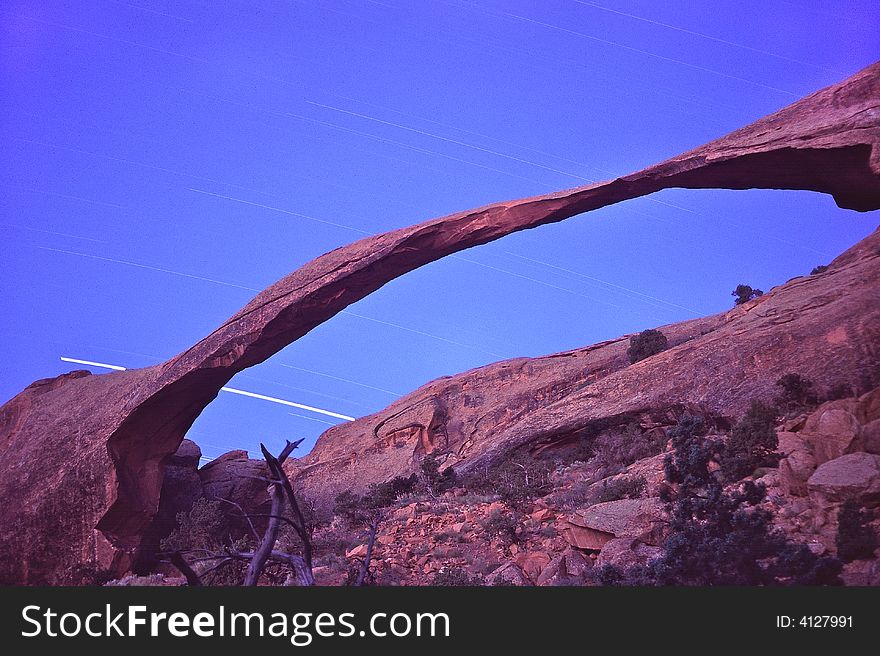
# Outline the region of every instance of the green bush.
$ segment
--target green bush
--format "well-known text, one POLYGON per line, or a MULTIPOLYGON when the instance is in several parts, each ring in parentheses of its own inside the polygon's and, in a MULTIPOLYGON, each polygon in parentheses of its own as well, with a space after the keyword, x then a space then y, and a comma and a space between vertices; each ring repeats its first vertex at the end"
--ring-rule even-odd
POLYGON ((216 550, 222 547, 228 527, 228 523, 223 511, 221 502, 217 500, 210 500, 200 497, 193 505, 189 511, 177 513, 177 526, 169 535, 161 541, 160 548, 166 552, 184 551, 194 549, 216 550))
POLYGON ((828 265, 818 265, 811 270, 810 275, 816 275, 824 272, 828 270, 829 269, 828 265))
POLYGON ((443 568, 436 573, 431 581, 430 585, 435 586, 476 586, 483 585, 483 579, 476 575, 471 577, 463 567, 455 567, 443 568))
POLYGON ((733 426, 721 455, 721 468, 726 480, 731 482, 740 480, 762 466, 773 466, 778 463, 779 455, 774 452, 779 443, 775 428, 776 420, 776 409, 757 400, 753 400, 749 409, 742 419, 733 426))
POLYGON ((622 477, 605 482, 597 498, 597 503, 627 499, 636 499, 640 498, 646 487, 646 479, 642 476, 636 477, 622 477))
POLYGON ((441 473, 439 470, 439 463, 436 455, 432 453, 425 456, 421 461, 420 468, 426 483, 430 491, 436 495, 454 487, 458 484, 458 478, 456 472, 452 467, 448 467, 441 473))
POLYGON ((497 536, 506 544, 511 544, 517 541, 517 521, 513 513, 495 509, 489 515, 486 519, 481 522, 481 526, 489 536, 497 536))
POLYGON ((775 400, 775 404, 783 414, 790 414, 801 411, 814 406, 818 403, 818 398, 813 389, 813 382, 797 373, 787 373, 778 380, 775 385, 782 390, 775 400))
POLYGON ((838 557, 845 562, 861 559, 872 559, 878 544, 877 537, 870 525, 873 513, 866 509, 860 509, 857 503, 850 499, 843 503, 838 516, 838 531, 836 537, 836 542, 838 557))
POLYGON ((661 331, 654 329, 648 329, 630 338, 630 345, 627 351, 627 354, 631 363, 635 363, 668 349, 668 342, 666 337, 661 331))
MULTIPOLYGON (((595 582, 606 585, 838 585, 841 565, 837 558, 815 556, 805 545, 789 542, 786 536, 772 527, 772 514, 762 507, 766 492, 763 486, 747 481, 734 489, 726 490, 710 471, 708 466, 718 445, 704 438, 705 428, 700 418, 685 416, 670 433, 675 451, 666 460, 667 481, 678 486, 678 491, 668 506, 670 534, 662 543, 660 555, 645 565, 623 569, 608 565, 595 568, 593 575, 595 582)), ((766 416, 765 407, 754 405, 743 426, 762 426, 766 416)))
POLYGON ((527 453, 517 453, 493 468, 477 472, 473 472, 462 481, 464 485, 470 492, 479 493, 494 494, 512 506, 520 506, 528 503, 535 498, 547 494, 552 488, 550 477, 554 466, 552 461, 533 457, 527 453))
POLYGON ((738 306, 763 295, 763 291, 744 284, 739 284, 731 294, 731 295, 735 297, 735 305, 738 306))

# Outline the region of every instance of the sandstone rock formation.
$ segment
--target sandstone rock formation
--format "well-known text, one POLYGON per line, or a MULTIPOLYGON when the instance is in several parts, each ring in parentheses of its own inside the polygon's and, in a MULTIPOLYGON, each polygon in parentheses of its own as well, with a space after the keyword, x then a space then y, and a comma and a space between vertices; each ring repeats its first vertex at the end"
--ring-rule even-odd
MULTIPOLYGON (((345 308, 398 276, 451 253, 497 239, 512 232, 562 220, 587 211, 668 188, 773 188, 813 190, 833 195, 839 206, 863 211, 880 208, 880 122, 877 108, 880 95, 880 65, 876 65, 718 140, 640 172, 607 182, 538 197, 493 204, 365 239, 319 257, 265 290, 205 339, 166 362, 153 367, 94 376, 74 374, 30 386, 0 409, 0 451, 4 465, 0 478, 0 583, 58 583, 82 565, 118 574, 127 571, 158 509, 164 466, 197 416, 234 374, 265 359, 345 308)), ((427 413, 441 423, 445 408, 428 404, 418 412, 425 429, 419 433, 426 451, 442 436, 423 415, 427 413)), ((711 323, 692 322, 685 332, 710 327, 711 323)))
MULTIPOLYGON (((476 468, 526 444, 533 451, 564 445, 590 429, 637 422, 646 433, 673 422, 685 410, 722 419, 740 417, 754 397, 771 400, 778 391, 774 381, 793 371, 814 380, 823 390, 842 383, 859 390, 880 382, 880 230, 836 258, 824 274, 797 278, 746 304, 719 315, 661 327, 671 348, 631 366, 626 356, 627 337, 541 358, 505 361, 429 383, 376 414, 329 429, 305 458, 289 463, 301 487, 317 500, 330 500, 341 489, 362 489, 368 482, 411 473, 424 453, 435 450, 460 471, 476 468)), ((801 448, 784 462, 784 467, 797 467, 798 473, 785 479, 797 486, 797 494, 806 494, 806 480, 819 463, 860 448, 859 413, 857 401, 834 401, 820 408, 792 437, 801 448)), ((650 471, 641 472, 653 488, 662 483, 662 462, 654 460, 650 471)))

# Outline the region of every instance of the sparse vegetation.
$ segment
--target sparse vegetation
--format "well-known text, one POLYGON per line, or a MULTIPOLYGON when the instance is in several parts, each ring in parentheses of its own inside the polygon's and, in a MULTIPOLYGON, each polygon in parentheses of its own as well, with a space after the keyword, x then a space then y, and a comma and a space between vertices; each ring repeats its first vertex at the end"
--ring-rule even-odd
POLYGON ((734 425, 721 453, 720 465, 725 479, 729 482, 735 482, 749 475, 758 467, 776 465, 780 456, 774 452, 779 443, 775 428, 776 418, 776 409, 757 400, 753 400, 749 409, 742 419, 734 425))
POLYGON ((534 457, 527 453, 517 453, 493 468, 473 473, 462 482, 469 491, 479 493, 495 493, 501 499, 513 507, 518 507, 528 503, 532 500, 549 492, 552 488, 550 477, 554 465, 552 461, 534 457))
POLYGON ((734 303, 736 306, 741 305, 747 302, 763 295, 763 291, 759 289, 753 288, 749 285, 739 284, 731 294, 735 299, 734 303))
POLYGON ((489 515, 481 524, 484 530, 489 536, 498 537, 506 544, 511 544, 517 541, 517 535, 516 531, 518 523, 513 513, 495 509, 489 515))
POLYGON ((612 501, 623 499, 635 499, 640 498, 646 487, 646 481, 644 477, 640 476, 636 477, 623 477, 604 482, 597 498, 597 503, 612 501))
POLYGON ((228 526, 220 501, 207 499, 202 497, 196 500, 189 512, 178 513, 176 518, 177 526, 160 544, 161 549, 166 552, 174 552, 201 549, 212 550, 221 548, 228 526))
POLYGON ((485 584, 481 577, 477 575, 471 577, 463 567, 444 567, 435 574, 431 582, 431 586, 477 586, 485 584))
MULTIPOLYGON (((708 467, 719 445, 714 441, 706 439, 703 421, 695 417, 684 417, 670 433, 676 451, 666 459, 667 480, 675 486, 667 493, 670 535, 663 541, 661 554, 646 565, 623 569, 608 565, 596 568, 594 578, 602 585, 826 585, 839 583, 840 562, 836 558, 815 556, 805 545, 789 542, 784 534, 771 528, 771 513, 761 506, 765 496, 765 488, 748 480, 727 492, 708 467)), ((761 427, 766 416, 762 407, 755 407, 744 427, 761 427)), ((744 446, 752 445, 751 441, 741 436, 744 446)))
POLYGON ((815 275, 823 273, 829 269, 828 265, 818 265, 811 270, 810 275, 815 275))
POLYGON ((870 524, 873 518, 872 511, 860 508, 854 500, 850 499, 844 502, 839 512, 838 519, 838 530, 836 538, 836 544, 838 556, 843 562, 850 562, 854 560, 873 558, 874 552, 878 546, 878 540, 870 524))
POLYGON ((630 363, 635 363, 668 349, 668 342, 666 337, 661 331, 654 329, 648 329, 630 338, 630 345, 627 351, 630 363))
POLYGON ((781 389, 780 394, 775 398, 775 403, 782 414, 788 415, 802 411, 814 406, 818 403, 818 398, 813 389, 813 382, 797 373, 787 373, 776 382, 776 386, 781 389))
POLYGON ((422 460, 420 466, 421 471, 428 489, 433 495, 438 495, 445 491, 454 487, 458 484, 458 478, 456 472, 452 467, 448 467, 442 472, 439 471, 439 462, 434 452, 425 456, 422 460))

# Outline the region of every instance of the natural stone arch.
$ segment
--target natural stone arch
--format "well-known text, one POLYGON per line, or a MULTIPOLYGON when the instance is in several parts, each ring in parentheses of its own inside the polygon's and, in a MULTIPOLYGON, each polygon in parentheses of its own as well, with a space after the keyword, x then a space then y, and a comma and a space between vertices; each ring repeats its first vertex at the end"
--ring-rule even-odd
POLYGON ((839 206, 860 211, 880 209, 880 64, 874 64, 839 84, 829 87, 731 134, 659 164, 627 176, 566 191, 481 207, 364 239, 316 258, 257 295, 246 307, 185 352, 157 366, 96 376, 66 375, 50 381, 39 381, 0 408, 0 449, 4 451, 8 469, 0 478, 0 582, 56 582, 61 572, 86 561, 119 573, 126 570, 158 505, 164 460, 173 454, 192 422, 235 374, 262 361, 394 278, 457 251, 490 242, 513 232, 563 220, 588 211, 669 188, 767 188, 809 190, 832 194, 839 206), (49 481, 46 472, 60 472, 49 481))

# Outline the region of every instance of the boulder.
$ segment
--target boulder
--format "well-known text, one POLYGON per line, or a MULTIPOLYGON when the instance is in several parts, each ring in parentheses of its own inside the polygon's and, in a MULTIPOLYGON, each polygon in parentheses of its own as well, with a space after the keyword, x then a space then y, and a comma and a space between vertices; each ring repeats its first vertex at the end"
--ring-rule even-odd
POLYGON ((661 550, 658 546, 647 545, 637 539, 629 538, 615 538, 606 543, 599 553, 596 562, 596 566, 609 565, 624 569, 638 565, 643 565, 660 554, 661 550))
POLYGON ((796 435, 794 440, 787 440, 786 446, 787 456, 779 462, 779 483, 784 494, 791 496, 804 496, 808 495, 807 481, 816 469, 818 463, 808 442, 796 435))
POLYGON ((658 544, 662 536, 662 526, 663 504, 656 498, 624 499, 597 504, 569 515, 567 524, 562 531, 563 537, 573 546, 583 549, 597 550, 603 548, 607 542, 615 538, 637 538, 648 544, 658 544))
POLYGON ((540 551, 526 551, 518 554, 514 559, 514 562, 522 571, 525 576, 532 582, 537 582, 539 577, 544 569, 550 563, 551 559, 547 553, 540 551))
MULTIPOLYGON (((238 505, 247 514, 265 514, 268 510, 269 500, 267 490, 268 484, 258 478, 268 478, 268 471, 264 460, 250 459, 247 451, 235 450, 225 453, 207 464, 199 470, 204 497, 210 500, 222 500, 224 511, 235 523, 241 531, 247 527, 246 521, 240 519, 241 511, 233 505, 224 502, 231 502, 238 505)), ((259 530, 266 523, 266 519, 253 519, 259 530)))
POLYGON ((858 405, 855 413, 861 423, 866 424, 880 420, 880 386, 866 393, 859 397, 858 405))
POLYGON ((517 565, 513 562, 507 562, 486 576, 486 584, 491 586, 502 585, 527 586, 532 584, 517 565))
POLYGON ((864 448, 866 452, 874 454, 880 454, 880 419, 876 419, 871 421, 862 427, 862 439, 864 448))
POLYGON ((854 453, 845 455, 820 465, 809 479, 807 485, 810 498, 816 506, 822 508, 851 499, 863 506, 874 507, 880 504, 880 455, 864 453, 854 453))

